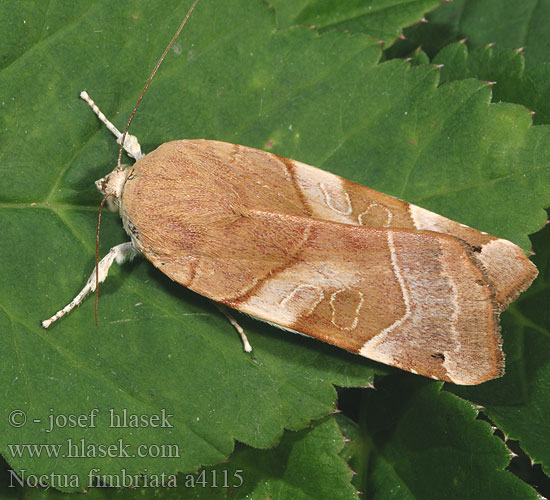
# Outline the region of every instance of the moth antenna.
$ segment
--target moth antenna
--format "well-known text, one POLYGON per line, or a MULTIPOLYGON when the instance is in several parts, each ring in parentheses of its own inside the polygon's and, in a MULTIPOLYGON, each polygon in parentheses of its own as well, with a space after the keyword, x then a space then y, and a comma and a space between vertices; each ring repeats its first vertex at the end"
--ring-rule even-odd
POLYGON ((179 27, 170 42, 157 62, 142 91, 133 109, 123 133, 120 144, 116 169, 121 171, 121 158, 125 139, 131 123, 144 95, 157 71, 167 54, 179 35, 186 23, 199 0, 195 0, 187 12, 179 27))
POLYGON ((95 325, 98 326, 98 289, 99 281, 98 277, 99 273, 99 240, 100 232, 101 218, 103 207, 106 201, 110 194, 104 196, 101 202, 99 207, 97 223, 96 230, 96 238, 95 261, 95 307, 94 311, 95 317, 95 325))

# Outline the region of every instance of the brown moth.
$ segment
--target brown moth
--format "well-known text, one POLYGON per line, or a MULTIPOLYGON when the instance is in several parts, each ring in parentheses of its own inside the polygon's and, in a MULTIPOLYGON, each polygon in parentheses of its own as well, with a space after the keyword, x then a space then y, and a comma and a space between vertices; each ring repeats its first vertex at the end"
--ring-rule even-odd
POLYGON ((106 276, 110 266, 140 253, 171 279, 204 296, 279 327, 310 336, 374 360, 418 374, 458 384, 477 384, 503 375, 503 363, 498 315, 537 277, 537 269, 516 245, 303 163, 248 147, 209 140, 184 140, 168 142, 144 157, 135 138, 119 133, 83 91, 82 96, 138 162, 126 169, 119 165, 95 185, 119 213, 131 241, 111 248, 78 296, 63 309, 41 324, 46 327, 78 305, 106 276))

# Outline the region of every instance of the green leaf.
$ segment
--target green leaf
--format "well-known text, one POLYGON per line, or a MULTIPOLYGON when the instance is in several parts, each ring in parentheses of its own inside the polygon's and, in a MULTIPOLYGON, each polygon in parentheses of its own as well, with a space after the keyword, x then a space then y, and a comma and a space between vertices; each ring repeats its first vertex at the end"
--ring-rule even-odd
MULTIPOLYGON (((351 483, 352 471, 344 459, 339 456, 344 447, 344 438, 336 421, 332 416, 314 425, 311 429, 295 433, 286 433, 278 447, 269 451, 262 451, 247 449, 237 451, 229 464, 232 470, 246 470, 246 483, 238 491, 234 490, 234 498, 271 498, 295 500, 314 500, 359 499, 357 492, 351 483)), ((194 488, 195 497, 203 499, 218 498, 207 491, 194 488)), ((211 470, 223 471, 228 465, 221 465, 211 470)), ((220 493, 219 498, 225 498, 220 493)))
POLYGON ((474 78, 494 82, 492 98, 493 102, 508 102, 522 104, 535 112, 534 119, 534 124, 550 124, 550 102, 547 97, 550 90, 550 64, 545 64, 530 70, 525 70, 523 50, 497 50, 489 46, 469 51, 463 42, 446 46, 432 61, 437 64, 442 64, 441 77, 442 83, 467 78, 474 78))
MULTIPOLYGON (((150 70, 188 7, 177 2, 124 4, 104 0, 51 19, 52 10, 41 3, 0 9, 2 25, 9 25, 16 42, 5 52, 0 79, 2 141, 0 169, 1 278, 0 325, 3 341, 0 368, 3 391, 1 452, 12 467, 37 474, 76 474, 82 488, 94 466, 104 474, 137 473, 190 472, 228 458, 236 440, 261 449, 276 444, 285 429, 298 430, 335 409, 336 394, 333 386, 369 386, 375 372, 391 371, 358 356, 240 317, 255 350, 246 356, 233 329, 209 302, 171 282, 143 259, 113 270, 100 292, 98 328, 93 325, 93 298, 45 332, 38 323, 70 300, 82 286, 93 268, 96 215, 100 198, 92 183, 114 167, 118 147, 77 94, 85 88, 117 126, 123 128, 150 70), (9 444, 56 444, 67 454, 69 440, 95 445, 122 442, 133 453, 139 445, 176 445, 180 456, 110 457, 29 457, 9 444), (109 410, 154 416, 166 411, 169 427, 110 428, 109 410), (21 427, 8 426, 8 415, 16 409, 25 412, 28 421, 21 427), (50 417, 73 415, 71 419, 48 432, 50 417), (97 407, 98 413, 93 429, 86 417, 97 407), (85 421, 73 428, 80 414, 85 421)), ((201 137, 261 147, 336 172, 350 179, 418 204, 470 225, 507 238, 529 250, 528 236, 545 222, 544 208, 550 204, 548 130, 532 126, 530 113, 520 106, 490 104, 490 86, 471 80, 438 86, 438 68, 397 61, 379 64, 380 49, 368 36, 331 31, 320 36, 309 28, 276 29, 274 14, 264 2, 220 2, 202 0, 146 95, 131 128, 146 152, 171 139, 201 137)), ((107 214, 103 217, 101 251, 127 240, 117 215, 107 214)))
POLYGON ((505 469, 512 455, 501 439, 493 435, 490 424, 476 419, 479 411, 474 406, 441 389, 441 383, 401 375, 376 380, 376 391, 362 391, 362 425, 360 430, 362 445, 350 464, 363 464, 362 489, 366 498, 387 500, 492 498, 535 499, 539 498, 536 492, 505 469))
POLYGON ((344 3, 333 0, 301 0, 297 1, 279 0, 272 0, 271 4, 276 10, 278 27, 288 27, 294 25, 302 25, 313 26, 322 31, 335 28, 344 31, 366 33, 377 39, 389 44, 401 37, 403 27, 419 22, 425 13, 437 6, 440 2, 436 0, 371 0, 366 2, 362 0, 348 1, 344 3))
POLYGON ((548 55, 548 48, 550 41, 550 33, 548 26, 550 19, 550 0, 528 0, 520 2, 512 0, 455 0, 446 2, 437 9, 426 16, 429 23, 413 26, 405 31, 406 40, 397 44, 389 52, 390 57, 401 57, 420 44, 431 57, 449 43, 465 39, 470 48, 480 48, 488 44, 494 44, 498 47, 514 49, 524 48, 526 56, 526 66, 531 69, 543 63, 550 62, 548 55))

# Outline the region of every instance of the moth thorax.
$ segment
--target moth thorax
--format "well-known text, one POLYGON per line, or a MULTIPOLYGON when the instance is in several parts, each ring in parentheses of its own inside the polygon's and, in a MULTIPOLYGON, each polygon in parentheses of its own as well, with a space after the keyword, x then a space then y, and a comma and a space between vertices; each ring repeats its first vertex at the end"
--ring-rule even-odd
POLYGON ((95 181, 95 184, 100 193, 106 196, 109 195, 106 203, 109 210, 113 211, 117 211, 118 207, 118 201, 122 192, 123 187, 130 170, 128 166, 122 165, 120 169, 116 168, 105 177, 95 181))

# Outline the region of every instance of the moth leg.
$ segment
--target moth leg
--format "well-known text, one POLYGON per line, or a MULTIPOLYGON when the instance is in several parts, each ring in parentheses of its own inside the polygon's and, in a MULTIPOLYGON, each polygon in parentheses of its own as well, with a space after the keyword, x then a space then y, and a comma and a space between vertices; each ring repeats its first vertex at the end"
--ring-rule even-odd
MULTIPOLYGON (((112 247, 109 252, 98 264, 98 282, 103 282, 106 278, 109 270, 111 266, 115 261, 119 264, 131 259, 137 255, 137 251, 132 242, 128 242, 112 247)), ((95 291, 96 282, 95 275, 96 271, 95 266, 93 271, 84 287, 71 302, 48 319, 41 322, 42 328, 48 328, 51 324, 65 315, 81 303, 90 292, 95 291)))
POLYGON ((251 352, 252 348, 243 329, 234 318, 229 311, 225 305, 219 303, 215 303, 219 310, 224 315, 239 334, 243 343, 243 347, 245 352, 251 352))
MULTIPOLYGON (((87 102, 97 116, 115 136, 117 139, 117 143, 120 144, 122 139, 122 134, 106 117, 100 110, 93 100, 90 97, 86 91, 81 91, 80 97, 87 102)), ((137 138, 127 132, 124 142, 124 149, 127 153, 130 156, 136 160, 138 160, 144 156, 137 138)))

